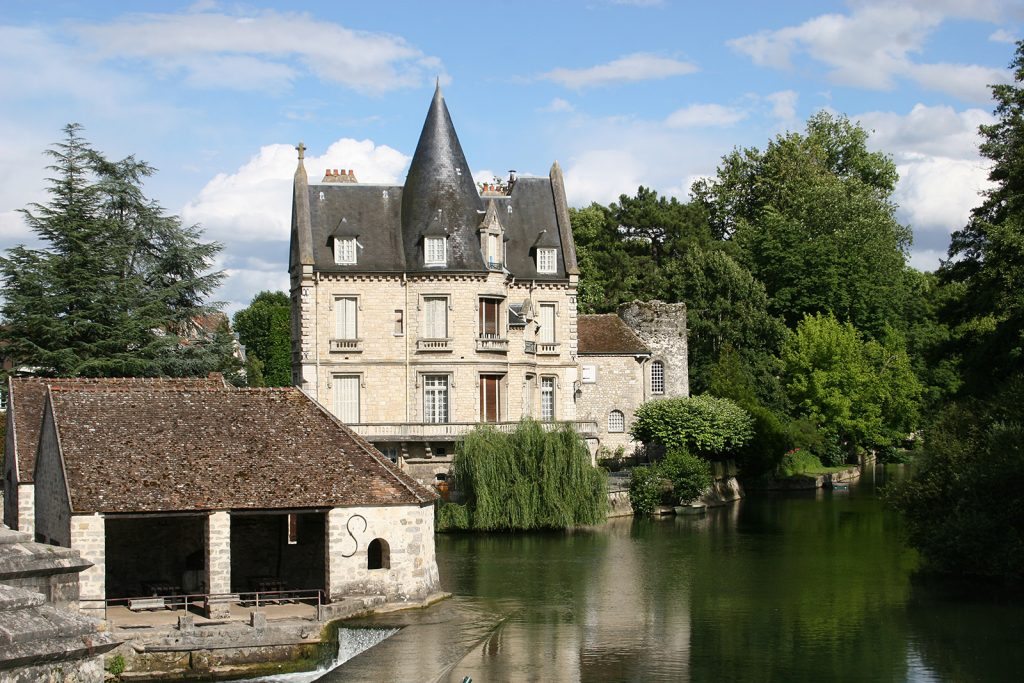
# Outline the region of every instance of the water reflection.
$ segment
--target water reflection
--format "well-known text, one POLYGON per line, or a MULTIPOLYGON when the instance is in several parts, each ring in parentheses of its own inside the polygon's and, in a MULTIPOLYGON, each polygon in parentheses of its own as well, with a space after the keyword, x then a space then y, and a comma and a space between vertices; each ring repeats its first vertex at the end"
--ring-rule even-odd
POLYGON ((406 625, 402 632, 338 669, 332 680, 459 681, 468 675, 476 681, 882 680, 1014 680, 1023 662, 1016 643, 1024 625, 1019 601, 1006 606, 971 594, 953 598, 948 590, 913 586, 910 578, 916 559, 901 543, 898 520, 883 508, 874 493, 888 475, 881 470, 848 491, 753 497, 703 516, 644 520, 618 519, 598 528, 565 533, 438 537, 441 578, 458 599, 417 613, 366 620, 361 626, 406 625))

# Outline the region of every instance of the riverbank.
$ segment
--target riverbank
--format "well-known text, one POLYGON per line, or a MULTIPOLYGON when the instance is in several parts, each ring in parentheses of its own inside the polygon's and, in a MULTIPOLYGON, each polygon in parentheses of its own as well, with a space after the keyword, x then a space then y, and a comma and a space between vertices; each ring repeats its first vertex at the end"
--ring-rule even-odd
POLYGON ((233 604, 228 618, 213 620, 181 610, 165 610, 137 613, 112 608, 107 620, 110 632, 116 639, 126 641, 106 657, 107 671, 118 656, 124 668, 119 680, 141 682, 174 681, 223 681, 313 670, 331 665, 337 652, 337 631, 342 620, 424 608, 450 597, 448 593, 438 592, 420 601, 388 601, 381 596, 358 596, 327 605, 287 604, 261 606, 258 611, 233 604))

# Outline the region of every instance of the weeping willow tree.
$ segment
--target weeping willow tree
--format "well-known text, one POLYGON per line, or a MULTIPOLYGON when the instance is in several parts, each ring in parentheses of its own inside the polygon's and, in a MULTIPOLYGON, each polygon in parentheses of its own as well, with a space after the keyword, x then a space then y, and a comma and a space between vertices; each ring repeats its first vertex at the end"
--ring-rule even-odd
POLYGON ((607 500, 606 476, 603 470, 591 466, 588 449, 577 433, 569 425, 547 433, 537 421, 523 420, 512 434, 505 434, 485 425, 474 429, 458 446, 452 468, 455 484, 465 497, 465 514, 450 503, 442 509, 438 527, 471 528, 477 530, 520 530, 562 528, 600 523, 605 517, 607 500))

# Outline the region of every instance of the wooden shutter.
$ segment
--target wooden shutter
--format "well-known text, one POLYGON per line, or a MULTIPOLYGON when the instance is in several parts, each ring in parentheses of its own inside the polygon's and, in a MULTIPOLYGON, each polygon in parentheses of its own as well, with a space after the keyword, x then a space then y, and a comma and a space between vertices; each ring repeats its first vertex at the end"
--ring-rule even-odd
POLYGON ((358 423, 360 419, 360 378, 356 375, 338 376, 334 378, 335 412, 338 418, 346 424, 358 423))
POLYGON ((355 298, 346 297, 335 299, 336 331, 336 339, 357 339, 356 319, 357 311, 357 303, 355 298))

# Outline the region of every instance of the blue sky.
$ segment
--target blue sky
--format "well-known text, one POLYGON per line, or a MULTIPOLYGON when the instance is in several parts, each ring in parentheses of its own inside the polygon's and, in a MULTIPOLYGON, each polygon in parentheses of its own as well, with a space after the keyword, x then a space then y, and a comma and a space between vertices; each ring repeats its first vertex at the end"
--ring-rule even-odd
POLYGON ((319 178, 325 168, 353 168, 361 181, 402 182, 438 77, 472 169, 480 180, 509 171, 545 175, 554 159, 562 163, 571 204, 607 203, 642 184, 685 199, 693 179, 713 173, 719 158, 736 146, 759 146, 784 130, 800 130, 808 116, 822 108, 849 115, 873 132, 871 145, 893 155, 902 176, 896 195, 901 219, 915 230, 911 262, 921 269, 933 269, 985 185, 986 166, 977 153, 977 125, 992 121, 988 83, 1007 82, 1014 43, 1024 29, 1024 0, 877 0, 696 3, 668 0, 593 0, 578 2, 246 2, 37 2, 6 0, 0 7, 0 247, 33 240, 16 210, 45 196, 44 150, 71 120, 82 124, 89 142, 113 158, 134 154, 160 169, 146 187, 151 196, 225 245, 219 264, 229 275, 218 297, 234 312, 262 288, 286 288, 287 238, 295 143, 305 141, 310 177, 319 178))

